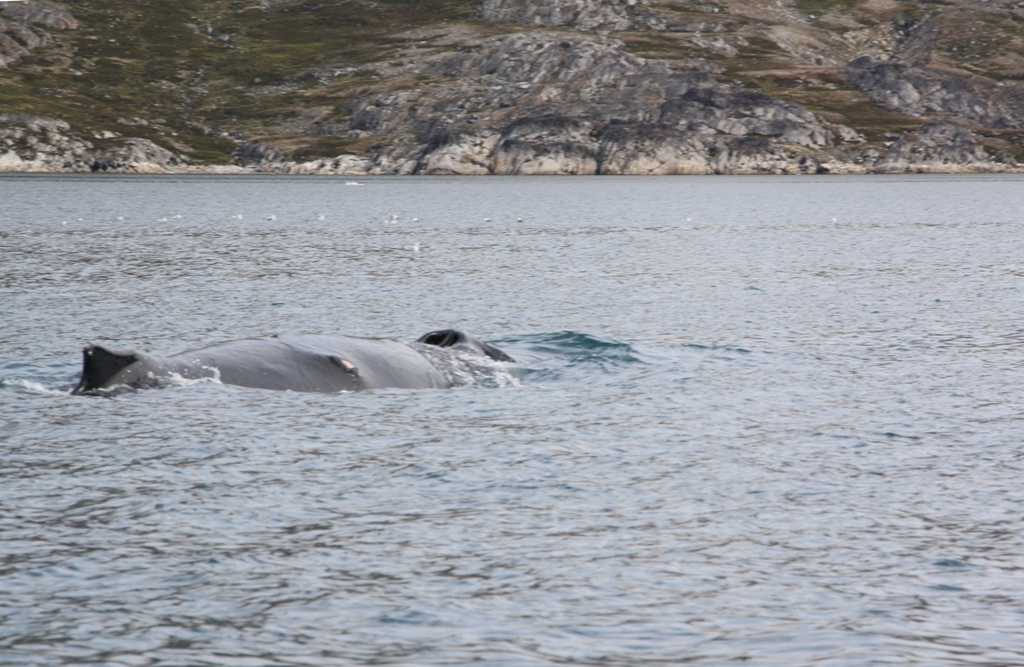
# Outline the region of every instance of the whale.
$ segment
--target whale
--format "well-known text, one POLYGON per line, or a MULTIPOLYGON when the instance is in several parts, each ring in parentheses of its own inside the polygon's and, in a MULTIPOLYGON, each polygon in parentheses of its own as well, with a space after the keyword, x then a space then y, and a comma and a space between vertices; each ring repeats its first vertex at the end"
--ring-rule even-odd
POLYGON ((429 332, 410 344, 393 339, 311 334, 277 335, 228 341, 167 356, 152 355, 134 350, 114 349, 92 344, 82 349, 83 367, 81 379, 71 393, 77 395, 95 393, 122 387, 141 388, 159 385, 161 381, 212 379, 228 385, 273 390, 328 393, 353 392, 384 388, 423 389, 451 388, 452 384, 439 366, 451 360, 444 355, 463 355, 513 363, 513 358, 495 346, 467 332, 452 329, 429 332))

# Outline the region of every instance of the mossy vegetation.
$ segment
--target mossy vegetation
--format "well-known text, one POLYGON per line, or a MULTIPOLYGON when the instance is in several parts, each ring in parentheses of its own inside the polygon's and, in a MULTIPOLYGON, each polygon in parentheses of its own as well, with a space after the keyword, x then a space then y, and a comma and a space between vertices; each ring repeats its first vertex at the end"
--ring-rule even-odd
MULTIPOLYGON (((82 27, 57 34, 59 44, 36 52, 9 69, 0 69, 0 112, 29 112, 64 119, 77 128, 124 133, 118 119, 161 119, 158 125, 131 127, 131 136, 145 137, 171 149, 170 138, 190 149, 185 155, 197 162, 229 161, 236 144, 222 135, 272 135, 276 113, 286 107, 321 103, 319 98, 337 98, 368 83, 368 76, 349 75, 330 80, 326 86, 316 73, 319 69, 345 70, 389 59, 409 44, 411 31, 434 25, 472 20, 476 7, 475 0, 289 0, 274 2, 267 10, 253 0, 79 0, 71 6, 82 27)), ((345 145, 342 139, 317 139, 308 148, 313 152, 345 145)))
POLYGON ((848 10, 856 6, 859 0, 795 0, 795 4, 796 8, 805 14, 818 16, 832 11, 844 9, 848 10))
POLYGON ((631 52, 642 57, 660 59, 680 59, 700 57, 708 55, 704 50, 671 34, 647 32, 626 36, 624 40, 631 52))

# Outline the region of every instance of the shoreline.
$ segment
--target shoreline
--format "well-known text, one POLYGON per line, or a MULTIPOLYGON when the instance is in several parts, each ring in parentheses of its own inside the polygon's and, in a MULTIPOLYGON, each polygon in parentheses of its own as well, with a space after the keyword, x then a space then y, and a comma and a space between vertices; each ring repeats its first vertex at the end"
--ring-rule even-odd
POLYGON ((352 168, 348 169, 331 168, 330 161, 321 160, 307 163, 274 163, 257 166, 223 165, 167 166, 150 163, 131 164, 116 168, 93 169, 49 168, 29 163, 22 167, 13 168, 0 164, 0 174, 30 174, 45 175, 64 174, 95 175, 263 175, 372 177, 385 176, 660 176, 831 176, 854 175, 1000 175, 1024 173, 1024 167, 995 163, 976 163, 971 165, 925 164, 910 165, 902 169, 889 165, 871 168, 856 164, 830 163, 812 170, 798 164, 773 165, 764 169, 706 170, 629 172, 542 170, 508 173, 475 170, 464 172, 449 170, 442 171, 390 170, 352 168))
POLYGON ((537 173, 525 174, 441 174, 437 173, 401 174, 331 173, 289 172, 240 168, 218 169, 196 168, 183 170, 104 170, 100 171, 40 170, 0 170, 0 179, 19 176, 30 177, 63 176, 75 177, 176 176, 215 177, 283 177, 360 178, 385 179, 400 178, 471 178, 485 180, 492 178, 528 178, 547 177, 570 178, 638 178, 691 177, 697 178, 738 177, 807 178, 878 177, 893 176, 904 177, 1011 176, 1024 175, 1024 169, 1012 168, 997 170, 924 170, 896 172, 862 171, 852 172, 808 173, 791 172, 775 173, 754 172, 738 173, 717 173, 609 174, 605 173, 597 174, 537 173))

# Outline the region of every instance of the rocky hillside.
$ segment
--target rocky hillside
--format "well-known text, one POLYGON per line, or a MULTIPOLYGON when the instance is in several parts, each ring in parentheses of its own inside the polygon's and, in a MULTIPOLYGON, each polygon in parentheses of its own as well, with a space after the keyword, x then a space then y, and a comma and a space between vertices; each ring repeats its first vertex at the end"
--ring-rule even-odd
POLYGON ((1002 0, 405 0, 31 0, 0 4, 0 171, 253 171, 355 174, 586 174, 961 172, 1018 171, 1024 166, 1024 3, 1002 0))

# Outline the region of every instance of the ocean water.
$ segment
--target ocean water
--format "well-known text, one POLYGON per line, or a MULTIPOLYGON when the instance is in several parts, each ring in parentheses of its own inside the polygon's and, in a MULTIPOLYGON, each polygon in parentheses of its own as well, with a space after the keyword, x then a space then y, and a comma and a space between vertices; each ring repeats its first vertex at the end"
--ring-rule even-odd
POLYGON ((343 178, 342 177, 0 176, 0 664, 139 666, 476 665, 1024 665, 1024 178, 1017 176, 343 178), (231 339, 280 333, 330 333, 412 339, 442 326, 467 329, 526 361, 500 368, 502 379, 443 390, 324 395, 246 389, 207 382, 104 396, 71 396, 87 342, 165 354, 231 339))

